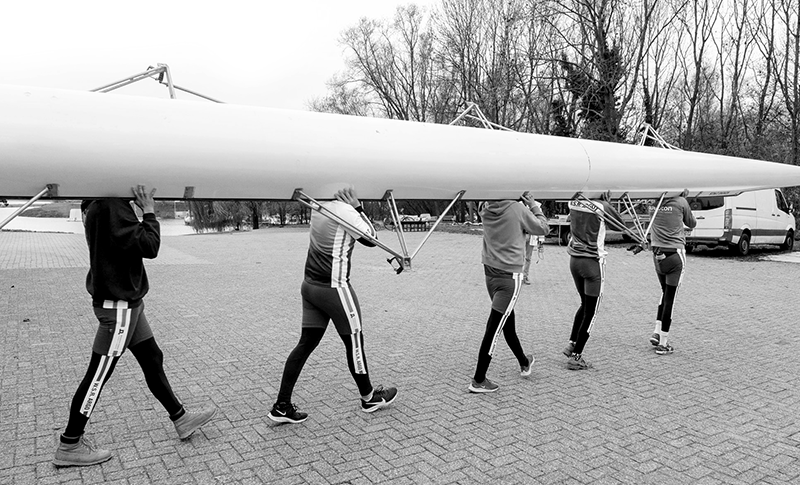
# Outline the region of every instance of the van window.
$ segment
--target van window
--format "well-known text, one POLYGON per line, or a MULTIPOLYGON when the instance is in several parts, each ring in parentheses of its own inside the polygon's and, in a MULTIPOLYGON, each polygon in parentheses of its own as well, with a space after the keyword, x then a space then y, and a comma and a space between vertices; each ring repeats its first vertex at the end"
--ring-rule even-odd
POLYGON ((709 210, 718 208, 724 205, 724 197, 696 197, 688 199, 691 210, 709 210))
POLYGON ((775 190, 776 201, 778 209, 784 212, 790 213, 789 206, 782 192, 778 190, 775 190))

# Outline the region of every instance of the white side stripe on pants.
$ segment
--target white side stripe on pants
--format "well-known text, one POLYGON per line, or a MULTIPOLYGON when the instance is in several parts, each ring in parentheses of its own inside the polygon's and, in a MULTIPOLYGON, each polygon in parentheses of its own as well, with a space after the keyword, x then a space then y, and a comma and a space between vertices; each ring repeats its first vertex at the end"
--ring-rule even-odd
POLYGON ((114 301, 106 300, 103 304, 103 309, 116 309, 116 319, 112 341, 108 353, 101 357, 99 365, 82 403, 80 413, 86 416, 90 416, 114 359, 118 357, 123 353, 130 325, 130 310, 126 301, 114 301))
POLYGON ((587 330, 587 334, 591 334, 597 319, 597 317, 599 310, 600 304, 602 300, 605 282, 605 258, 600 258, 599 263, 601 278, 600 290, 595 307, 593 316, 587 330))
POLYGON ((361 324, 357 309, 349 287, 338 287, 337 290, 341 303, 347 314, 350 327, 350 337, 352 345, 353 360, 356 374, 367 374, 361 340, 360 336, 361 332, 361 324))
POLYGON ((510 314, 513 310, 522 286, 523 274, 521 273, 513 273, 514 287, 513 294, 506 309, 501 318, 501 320, 495 333, 488 353, 490 357, 492 356, 496 346, 497 340, 510 314))

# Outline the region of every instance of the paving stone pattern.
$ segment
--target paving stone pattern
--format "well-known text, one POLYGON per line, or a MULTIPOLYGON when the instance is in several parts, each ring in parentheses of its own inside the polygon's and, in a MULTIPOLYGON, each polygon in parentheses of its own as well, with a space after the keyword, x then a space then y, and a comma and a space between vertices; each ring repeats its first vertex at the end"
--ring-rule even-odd
MULTIPOLYGON (((517 326, 524 348, 537 356, 532 378, 524 381, 509 348, 501 341, 487 375, 501 386, 497 394, 473 395, 467 392, 489 308, 480 261, 481 238, 475 235, 436 233, 419 253, 412 270, 396 276, 378 248, 356 247, 352 280, 362 306, 368 363, 373 383, 397 386, 400 394, 392 407, 372 414, 362 413, 340 340, 331 328, 302 373, 292 400, 311 417, 300 425, 274 425, 266 416, 276 396, 284 361, 300 334, 300 286, 307 247, 306 229, 263 229, 255 232, 164 237, 159 258, 147 264, 152 289, 145 301, 148 318, 165 355, 167 373, 178 396, 188 407, 212 404, 220 408, 217 417, 186 442, 179 441, 163 409, 149 393, 134 358, 126 353, 105 389, 87 429, 87 437, 115 454, 109 462, 94 467, 56 469, 51 463, 57 439, 66 423, 69 403, 87 365, 96 324, 84 286, 87 258, 83 235, 0 232, 0 443, 0 484, 107 483, 227 483, 324 484, 509 483, 582 484, 695 483, 704 484, 799 483, 800 474, 798 285, 800 270, 795 263, 721 257, 712 251, 689 255, 686 281, 679 291, 671 339, 675 354, 657 357, 649 341, 660 290, 648 254, 631 255, 622 245, 611 246, 605 292, 597 324, 584 355, 596 368, 583 372, 566 371, 563 350, 578 302, 564 247, 547 244, 543 259, 532 267, 533 286, 525 287, 517 306, 517 326)), ((408 234, 412 250, 423 235, 408 234)), ((396 248, 391 232, 379 235, 396 248)))

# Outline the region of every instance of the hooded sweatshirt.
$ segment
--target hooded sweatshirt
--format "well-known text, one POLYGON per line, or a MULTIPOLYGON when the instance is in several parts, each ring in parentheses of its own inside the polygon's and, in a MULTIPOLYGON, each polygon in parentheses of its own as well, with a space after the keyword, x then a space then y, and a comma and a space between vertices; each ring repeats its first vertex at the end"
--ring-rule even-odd
POLYGON ((86 280, 87 291, 92 295, 93 306, 102 307, 104 300, 120 300, 129 302, 130 307, 137 307, 150 288, 143 263, 143 258, 153 259, 157 256, 160 245, 160 226, 153 213, 143 214, 143 219, 140 223, 129 201, 120 199, 102 199, 83 204, 85 232, 90 254, 90 268, 86 280))
MULTIPOLYGON (((653 220, 652 225, 651 245, 655 247, 677 249, 683 249, 685 246, 685 239, 684 226, 690 228, 694 228, 697 224, 696 220, 686 199, 680 196, 666 199, 663 203, 658 212, 652 215, 653 220)), ((650 211, 655 213, 655 208, 651 206, 650 211)))
POLYGON ((504 200, 486 202, 480 213, 483 224, 483 237, 482 264, 509 273, 522 273, 525 261, 525 254, 526 234, 533 235, 546 235, 549 231, 547 220, 538 206, 530 209, 517 201, 504 200))

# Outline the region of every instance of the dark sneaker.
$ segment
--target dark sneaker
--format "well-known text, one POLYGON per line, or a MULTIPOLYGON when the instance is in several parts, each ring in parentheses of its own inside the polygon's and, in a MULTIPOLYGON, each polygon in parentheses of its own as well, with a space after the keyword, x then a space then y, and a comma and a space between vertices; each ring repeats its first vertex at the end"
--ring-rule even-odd
POLYGON ((217 412, 216 408, 208 407, 196 412, 191 412, 185 409, 185 414, 173 422, 177 433, 180 439, 183 440, 187 439, 198 429, 210 421, 217 412))
POLYGON ((654 346, 658 346, 660 342, 660 337, 658 333, 653 333, 649 340, 652 345, 654 346))
POLYGON ((581 354, 575 354, 573 353, 570 357, 567 363, 567 369, 572 370, 586 370, 592 368, 592 365, 583 358, 581 354))
POLYGON ((374 387, 372 398, 368 401, 361 400, 362 411, 369 413, 388 406, 393 402, 397 395, 397 389, 393 387, 385 388, 383 386, 374 387))
POLYGON ((567 346, 562 352, 565 356, 569 357, 573 354, 575 346, 575 342, 570 340, 567 346))
POLYGON ((661 355, 672 354, 674 351, 673 347, 669 345, 657 345, 655 349, 655 353, 659 355, 661 355))
POLYGON ((526 366, 521 366, 520 373, 521 376, 525 378, 529 377, 532 373, 532 365, 534 364, 535 360, 534 356, 531 353, 526 356, 528 360, 528 365, 526 366))
POLYGON ((468 389, 471 393, 489 393, 497 391, 500 387, 498 385, 493 383, 487 378, 481 383, 477 383, 473 378, 468 389))
POLYGON ((284 423, 290 423, 295 424, 304 422, 308 417, 307 413, 298 412, 296 406, 291 403, 281 402, 283 403, 276 403, 268 414, 269 419, 275 422, 284 423))
POLYGON ((82 435, 76 444, 67 444, 60 441, 55 454, 53 464, 58 467, 75 466, 88 466, 102 463, 111 459, 112 455, 110 451, 101 449, 95 449, 82 435))

